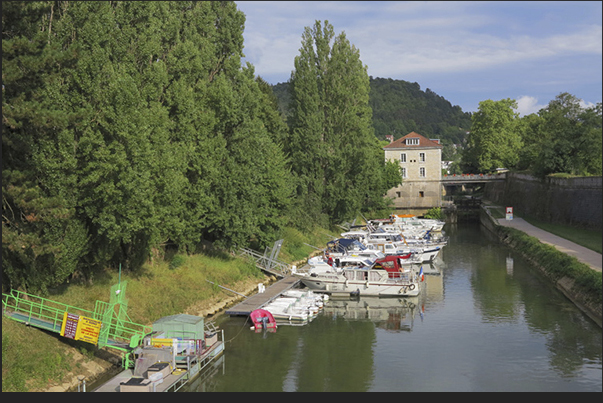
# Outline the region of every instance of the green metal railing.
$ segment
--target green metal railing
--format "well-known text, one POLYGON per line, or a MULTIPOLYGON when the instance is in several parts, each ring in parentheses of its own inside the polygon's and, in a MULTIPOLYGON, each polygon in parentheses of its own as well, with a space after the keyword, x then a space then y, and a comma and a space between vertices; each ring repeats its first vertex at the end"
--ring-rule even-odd
POLYGON ((2 293, 3 314, 12 319, 33 326, 60 333, 65 312, 101 321, 101 328, 97 346, 114 348, 126 352, 140 344, 144 336, 153 332, 151 327, 135 323, 129 320, 125 311, 125 307, 117 303, 109 303, 97 301, 95 311, 86 310, 16 290, 11 290, 10 293, 2 293))
POLYGON ((93 312, 85 310, 16 290, 11 290, 10 294, 2 293, 3 313, 7 316, 14 320, 38 327, 42 327, 53 331, 60 332, 65 312, 78 315, 90 317, 96 319, 93 312))

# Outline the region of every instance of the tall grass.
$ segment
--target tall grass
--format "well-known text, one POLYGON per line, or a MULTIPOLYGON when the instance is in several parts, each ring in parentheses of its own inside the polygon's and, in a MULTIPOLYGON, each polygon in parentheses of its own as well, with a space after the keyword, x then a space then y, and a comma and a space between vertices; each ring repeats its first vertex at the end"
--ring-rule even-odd
POLYGON ((284 241, 280 252, 278 256, 279 260, 290 263, 305 259, 319 248, 324 249, 328 241, 339 237, 344 230, 335 228, 328 229, 320 228, 315 228, 311 231, 305 233, 293 228, 285 228, 283 235, 284 241))
POLYGON ((110 302, 109 288, 120 281, 127 282, 126 293, 128 301, 128 315, 134 323, 149 324, 162 317, 182 312, 195 303, 211 298, 223 292, 220 288, 213 286, 207 280, 226 286, 234 284, 246 278, 262 278, 264 274, 251 263, 243 259, 233 257, 227 254, 216 254, 212 255, 176 255, 168 262, 163 261, 149 262, 136 271, 122 273, 120 278, 119 273, 111 269, 98 274, 92 284, 73 284, 48 298, 85 309, 93 310, 96 300, 110 302), (178 261, 176 266, 172 263, 176 257, 178 261))
MULTIPOLYGON (((61 381, 62 377, 72 370, 70 363, 71 352, 68 344, 60 340, 53 334, 31 327, 22 324, 3 317, 2 322, 2 392, 23 392, 28 390, 45 388, 49 383, 56 383, 61 381)), ((71 346, 77 346, 78 342, 71 341, 71 346)))

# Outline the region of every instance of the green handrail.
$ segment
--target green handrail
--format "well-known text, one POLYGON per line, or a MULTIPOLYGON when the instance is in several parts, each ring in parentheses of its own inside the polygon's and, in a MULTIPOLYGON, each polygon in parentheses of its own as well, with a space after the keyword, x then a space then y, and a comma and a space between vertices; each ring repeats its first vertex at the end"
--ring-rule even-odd
POLYGON ((132 340, 142 340, 144 336, 152 332, 152 327, 139 324, 117 317, 113 311, 115 306, 98 300, 94 312, 16 290, 11 290, 10 294, 2 293, 3 313, 10 318, 30 325, 47 329, 59 333, 65 312, 98 320, 102 322, 101 329, 102 337, 99 336, 98 347, 108 347, 126 351, 130 348, 136 347, 131 345, 132 340))

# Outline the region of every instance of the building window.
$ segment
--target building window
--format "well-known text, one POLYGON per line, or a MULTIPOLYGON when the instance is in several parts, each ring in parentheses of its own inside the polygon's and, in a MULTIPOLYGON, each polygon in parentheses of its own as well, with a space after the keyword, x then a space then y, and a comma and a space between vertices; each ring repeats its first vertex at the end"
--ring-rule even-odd
POLYGON ((419 197, 423 198, 424 196, 424 191, 419 191, 419 197))
POLYGON ((406 172, 406 168, 402 167, 404 168, 401 168, 401 174, 402 178, 406 178, 407 177, 406 172))
POLYGON ((419 153, 419 161, 421 162, 425 162, 425 153, 419 153))
POLYGON ((426 176, 425 168, 423 167, 422 166, 419 170, 419 176, 423 178, 424 177, 426 176))
POLYGON ((400 158, 400 162, 405 163, 406 161, 406 153, 401 153, 400 158))
POLYGON ((419 138, 407 138, 406 141, 406 145, 419 145, 419 138))

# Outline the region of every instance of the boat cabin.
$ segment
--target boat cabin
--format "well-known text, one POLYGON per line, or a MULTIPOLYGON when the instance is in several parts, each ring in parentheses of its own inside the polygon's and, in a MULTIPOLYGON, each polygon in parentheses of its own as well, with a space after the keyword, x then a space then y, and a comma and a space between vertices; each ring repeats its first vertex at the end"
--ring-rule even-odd
POLYGON ((342 238, 327 242, 326 252, 333 253, 339 253, 343 254, 354 251, 363 251, 367 249, 366 246, 356 239, 346 238, 342 238))
POLYGON ((150 383, 145 381, 165 378, 178 368, 185 368, 189 371, 191 362, 195 362, 203 353, 217 341, 217 334, 206 333, 205 329, 204 318, 191 315, 179 314, 162 318, 154 322, 152 326, 153 332, 144 338, 143 345, 137 349, 132 379, 120 384, 120 391, 145 391, 150 388, 150 383))
POLYGON ((370 243, 397 242, 404 242, 404 240, 399 233, 387 232, 374 232, 368 235, 367 240, 370 243))
POLYGON ((390 255, 380 259, 376 260, 374 265, 373 265, 372 269, 383 270, 387 271, 390 278, 395 278, 400 276, 400 273, 408 273, 411 271, 410 268, 402 264, 402 260, 410 258, 411 254, 410 253, 402 256, 398 255, 390 255))

